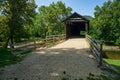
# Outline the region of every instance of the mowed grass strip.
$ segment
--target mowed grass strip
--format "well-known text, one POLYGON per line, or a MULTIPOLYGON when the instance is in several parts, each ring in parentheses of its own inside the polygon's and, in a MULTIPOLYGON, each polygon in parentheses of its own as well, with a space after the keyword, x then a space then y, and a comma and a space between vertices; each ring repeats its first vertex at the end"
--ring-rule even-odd
POLYGON ((104 61, 113 66, 117 69, 120 74, 120 50, 114 50, 110 49, 112 50, 105 50, 104 52, 107 58, 103 58, 104 61))
POLYGON ((10 49, 6 49, 1 47, 0 50, 0 67, 3 67, 7 65, 14 64, 20 61, 21 60, 13 60, 13 56, 10 49))
POLYGON ((118 71, 120 74, 120 60, 107 59, 103 59, 109 64, 110 64, 115 67, 118 71))
POLYGON ((22 59, 22 57, 31 52, 31 50, 20 53, 16 55, 14 55, 12 54, 10 49, 7 49, 0 47, 0 67, 2 67, 13 64, 20 62, 22 59))

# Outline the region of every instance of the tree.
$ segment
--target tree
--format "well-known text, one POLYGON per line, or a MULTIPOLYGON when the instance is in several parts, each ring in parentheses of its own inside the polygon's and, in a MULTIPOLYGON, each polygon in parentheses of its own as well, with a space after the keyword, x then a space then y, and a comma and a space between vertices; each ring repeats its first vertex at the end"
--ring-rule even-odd
POLYGON ((66 7, 65 4, 60 1, 56 2, 58 3, 54 3, 54 2, 48 6, 44 6, 44 5, 39 8, 39 11, 37 15, 36 14, 35 28, 36 32, 36 36, 45 37, 47 35, 60 34, 64 33, 64 29, 62 21, 63 20, 68 16, 71 14, 72 9, 70 7, 66 7))
POLYGON ((2 15, 0 17, 0 42, 2 42, 6 40, 9 32, 8 31, 8 26, 5 24, 7 24, 7 20, 6 16, 2 15))
POLYGON ((93 28, 92 29, 94 30, 91 30, 91 35, 103 41, 112 42, 116 43, 117 42, 118 42, 120 35, 120 31, 119 33, 120 29, 120 18, 119 13, 120 15, 120 9, 119 11, 120 7, 120 1, 118 0, 114 0, 110 1, 110 0, 106 2, 105 2, 103 6, 99 7, 100 6, 96 6, 94 16, 95 14, 95 17, 91 22, 93 28))
POLYGON ((24 32, 24 28, 26 24, 32 25, 33 24, 32 19, 34 18, 35 14, 35 10, 36 6, 34 0, 15 0, 17 1, 13 0, 4 0, 0 1, 1 6, 0 9, 1 7, 1 12, 0 14, 6 16, 8 21, 7 22, 7 23, 9 34, 7 38, 6 44, 6 48, 9 40, 10 40, 12 45, 11 46, 13 49, 14 47, 13 43, 14 41, 15 40, 19 40, 22 36, 21 37, 23 30, 24 32))

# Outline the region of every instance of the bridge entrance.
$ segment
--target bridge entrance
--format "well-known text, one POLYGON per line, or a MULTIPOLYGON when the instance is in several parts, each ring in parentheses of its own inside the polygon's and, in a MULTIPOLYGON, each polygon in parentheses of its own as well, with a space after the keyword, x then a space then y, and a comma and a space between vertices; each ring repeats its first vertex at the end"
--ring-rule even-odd
POLYGON ((89 24, 89 20, 88 20, 82 16, 75 12, 76 13, 74 13, 64 20, 65 26, 66 40, 67 38, 76 37, 80 37, 86 35, 84 34, 88 32, 89 24))

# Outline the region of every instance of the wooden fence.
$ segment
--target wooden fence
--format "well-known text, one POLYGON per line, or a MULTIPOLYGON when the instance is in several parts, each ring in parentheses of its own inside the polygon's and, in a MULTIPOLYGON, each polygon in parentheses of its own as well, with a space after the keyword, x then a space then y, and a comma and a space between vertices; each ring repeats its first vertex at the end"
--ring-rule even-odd
POLYGON ((46 36, 45 41, 46 39, 46 42, 50 41, 55 42, 56 41, 60 41, 64 39, 65 39, 65 35, 64 34, 62 35, 52 35, 46 36))
POLYGON ((39 40, 35 40, 34 44, 35 48, 46 47, 50 46, 56 43, 57 42, 61 41, 65 39, 65 35, 63 34, 61 35, 50 35, 45 37, 47 38, 39 40))
MULTIPOLYGON (((21 51, 28 50, 32 50, 37 48, 46 47, 50 47, 48 46, 54 43, 55 44, 57 42, 59 42, 63 40, 64 38, 65 40, 65 35, 63 34, 61 35, 50 35, 45 37, 47 38, 42 39, 38 38, 40 39, 36 38, 33 40, 22 42, 18 43, 14 43, 14 49, 11 49, 18 52, 20 50, 21 51)), ((0 42, 0 46, 2 46, 2 44, 4 43, 0 42)), ((10 45, 7 46, 10 48, 10 45)))
POLYGON ((92 51, 94 56, 95 56, 98 63, 98 66, 101 66, 102 64, 102 42, 91 37, 92 36, 86 35, 86 38, 90 46, 91 51, 92 51))

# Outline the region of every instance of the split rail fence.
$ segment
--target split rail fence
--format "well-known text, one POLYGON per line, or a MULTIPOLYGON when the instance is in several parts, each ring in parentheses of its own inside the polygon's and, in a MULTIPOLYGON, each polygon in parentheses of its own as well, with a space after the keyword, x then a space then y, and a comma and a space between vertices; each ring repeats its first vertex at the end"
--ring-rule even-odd
POLYGON ((18 43, 13 44, 15 45, 15 49, 33 49, 43 47, 47 47, 52 44, 56 44, 54 43, 61 41, 65 39, 65 35, 63 34, 61 35, 53 35, 45 36, 47 37, 43 39, 39 39, 35 38, 34 40, 30 41, 29 41, 18 43))
POLYGON ((98 66, 101 66, 102 64, 102 45, 103 45, 101 41, 95 39, 88 35, 86 35, 86 38, 90 46, 91 51, 92 51, 94 56, 95 56, 98 63, 98 66))

